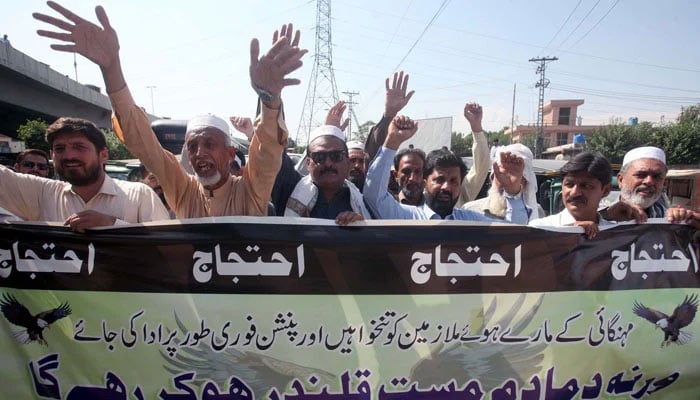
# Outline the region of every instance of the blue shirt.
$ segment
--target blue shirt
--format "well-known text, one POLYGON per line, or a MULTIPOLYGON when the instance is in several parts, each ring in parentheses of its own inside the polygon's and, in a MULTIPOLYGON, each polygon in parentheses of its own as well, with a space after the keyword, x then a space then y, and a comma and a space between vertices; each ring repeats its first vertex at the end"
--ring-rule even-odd
MULTIPOLYGON (((419 206, 413 206, 399 203, 387 190, 390 174, 390 170, 396 151, 388 148, 382 147, 370 166, 368 170, 363 193, 364 200, 371 212, 379 219, 413 219, 417 220, 436 219, 443 219, 440 215, 435 213, 426 203, 419 206)), ((507 208, 504 221, 524 225, 528 224, 529 211, 522 197, 515 199, 507 198, 507 208)), ((504 222, 503 220, 490 218, 474 211, 455 208, 452 213, 444 218, 449 219, 488 222, 504 222)))

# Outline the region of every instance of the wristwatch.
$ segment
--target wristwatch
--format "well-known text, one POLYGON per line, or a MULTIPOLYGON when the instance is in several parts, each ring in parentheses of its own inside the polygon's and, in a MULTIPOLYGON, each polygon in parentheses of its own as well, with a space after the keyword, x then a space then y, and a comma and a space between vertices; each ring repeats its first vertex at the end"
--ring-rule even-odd
POLYGON ((258 95, 260 99, 264 102, 269 102, 274 101, 279 99, 279 96, 272 95, 271 93, 257 86, 255 83, 251 81, 251 85, 254 90, 258 95))

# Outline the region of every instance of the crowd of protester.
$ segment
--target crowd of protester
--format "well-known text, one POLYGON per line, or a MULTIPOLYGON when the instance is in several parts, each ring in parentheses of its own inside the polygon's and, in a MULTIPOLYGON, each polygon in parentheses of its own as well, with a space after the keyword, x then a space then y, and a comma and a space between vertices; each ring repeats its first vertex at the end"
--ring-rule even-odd
POLYGON ((250 82, 259 99, 258 112, 254 119, 243 116, 229 117, 230 124, 251 140, 247 161, 233 145, 227 121, 211 114, 192 117, 187 124, 185 142, 180 160, 160 145, 144 111, 134 102, 121 67, 118 38, 102 6, 95 9, 101 27, 78 16, 54 2, 48 4, 62 19, 35 12, 34 17, 60 30, 54 31, 39 30, 38 35, 62 41, 51 46, 54 50, 79 53, 100 67, 114 112, 112 122, 117 136, 143 164, 125 181, 111 179, 103 170, 109 155, 103 134, 90 120, 62 117, 48 127, 46 135, 58 180, 49 178, 49 154, 31 148, 19 154, 13 170, 0 165, 0 219, 61 222, 78 232, 95 227, 163 220, 235 215, 304 217, 332 219, 342 226, 369 219, 445 219, 510 223, 534 226, 580 226, 592 240, 601 226, 620 221, 665 217, 668 221, 700 227, 700 213, 680 207, 669 207, 664 201, 663 190, 667 169, 664 151, 654 147, 635 148, 626 154, 618 179, 621 191, 619 200, 606 209, 599 209, 600 200, 610 193, 613 170, 606 157, 585 151, 573 157, 561 168, 563 211, 547 217, 537 201, 532 151, 520 144, 502 146, 494 142, 490 149, 482 127, 483 109, 478 103, 466 102, 463 115, 472 128, 474 165, 469 170, 462 159, 447 149, 416 149, 409 143, 418 130, 418 122, 400 113, 415 93, 408 90, 409 75, 399 71, 386 80, 385 110, 365 142, 348 141, 344 133, 348 120, 342 121, 346 105, 341 101, 330 109, 324 125, 311 131, 305 158, 296 165, 285 152, 289 140, 282 107, 282 90, 287 86, 301 83, 289 75, 298 70, 307 51, 299 47, 300 33, 289 23, 273 33, 271 46, 261 55, 259 40, 253 38, 250 48, 250 82), (477 198, 487 178, 490 188, 485 197, 477 198))

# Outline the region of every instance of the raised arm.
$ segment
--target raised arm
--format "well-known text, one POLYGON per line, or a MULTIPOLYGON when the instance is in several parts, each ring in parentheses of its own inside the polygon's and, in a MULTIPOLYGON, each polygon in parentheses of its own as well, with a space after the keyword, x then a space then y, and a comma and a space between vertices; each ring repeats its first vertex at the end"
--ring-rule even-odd
POLYGON ((416 214, 416 207, 399 204, 388 191, 388 185, 390 170, 396 151, 403 141, 410 139, 417 130, 417 124, 408 117, 400 116, 394 118, 388 128, 384 145, 370 165, 364 187, 363 196, 367 205, 378 219, 412 219, 416 214))
POLYGON ((457 207, 461 207, 464 203, 474 200, 480 191, 488 174, 490 163, 489 150, 487 140, 483 131, 482 123, 483 115, 483 108, 477 103, 472 102, 465 104, 464 115, 470 125, 473 138, 472 152, 474 164, 463 181, 461 186, 459 199, 457 203, 457 207))
POLYGON ((385 100, 385 107, 383 115, 379 122, 371 129, 365 144, 365 150, 369 156, 370 161, 374 158, 376 154, 385 141, 387 134, 388 127, 394 118, 409 102, 415 91, 407 92, 409 76, 402 71, 393 74, 393 81, 387 78, 385 82, 386 91, 385 100))

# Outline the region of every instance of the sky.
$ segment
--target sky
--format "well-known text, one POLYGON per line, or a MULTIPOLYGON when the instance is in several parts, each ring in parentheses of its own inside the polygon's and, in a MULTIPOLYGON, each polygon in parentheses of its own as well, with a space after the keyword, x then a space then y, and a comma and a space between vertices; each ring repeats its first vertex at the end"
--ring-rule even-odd
MULTIPOLYGON (((605 124, 616 118, 626 122, 631 117, 656 123, 674 121, 682 107, 700 102, 700 54, 697 50, 700 15, 700 2, 689 0, 650 1, 646 0, 488 1, 448 0, 331 0, 332 59, 338 92, 359 92, 353 98, 355 115, 360 123, 381 118, 384 105, 384 80, 400 69, 410 74, 409 89, 417 91, 402 113, 416 119, 453 116, 453 130, 468 133, 470 127, 462 115, 465 102, 478 101, 484 108, 484 129, 494 131, 510 125, 514 107, 515 124, 536 124, 538 96, 536 64, 527 60, 540 57, 558 57, 546 65, 546 76, 550 83, 545 92, 545 102, 554 99, 585 99, 578 112, 584 125, 605 124)), ((286 88, 282 94, 290 137, 296 139, 314 64, 316 0, 217 1, 105 0, 100 3, 71 0, 60 3, 84 18, 97 22, 93 7, 103 5, 120 39, 120 56, 128 84, 138 104, 156 115, 182 120, 205 112, 225 117, 233 115, 254 116, 257 97, 249 85, 250 39, 260 38, 261 52, 270 47, 273 32, 288 21, 301 31, 300 47, 309 49, 302 68, 291 75, 302 80, 301 85, 286 88)), ((36 30, 50 27, 32 18, 32 12, 57 14, 41 1, 6 1, 0 14, 0 34, 6 34, 15 48, 75 79, 74 55, 50 50, 49 45, 55 41, 37 36, 36 30)), ((99 69, 86 59, 77 56, 77 81, 104 87, 99 69)))

